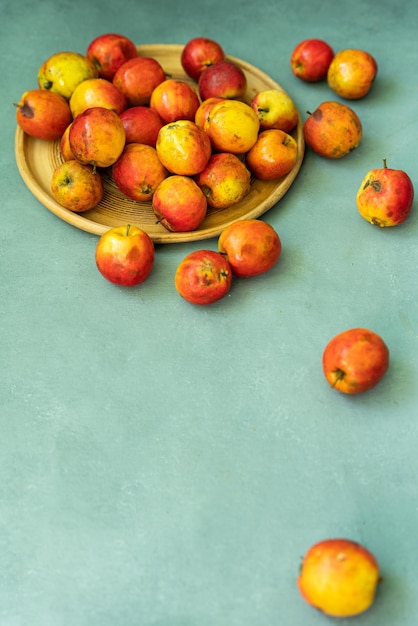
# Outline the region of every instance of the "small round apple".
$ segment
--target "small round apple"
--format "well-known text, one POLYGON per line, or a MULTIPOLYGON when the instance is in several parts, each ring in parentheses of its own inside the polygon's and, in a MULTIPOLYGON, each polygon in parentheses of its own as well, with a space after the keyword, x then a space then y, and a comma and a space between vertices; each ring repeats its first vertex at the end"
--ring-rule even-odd
POLYGON ((154 263, 155 250, 153 242, 149 235, 141 229, 132 225, 122 225, 108 230, 100 237, 96 247, 95 256, 96 264, 99 271, 107 280, 115 284, 128 287, 137 285, 145 281, 150 274, 154 263))
POLYGON ((111 166, 120 156, 125 146, 126 137, 123 125, 118 114, 111 110, 103 107, 93 107, 86 110, 75 118, 71 124, 69 132, 69 143, 72 151, 76 158, 82 162, 105 168, 111 166))
POLYGON ((362 136, 362 125, 360 119, 353 109, 342 103, 331 101, 327 101, 320 104, 309 116, 305 121, 303 127, 303 131, 306 144, 315 152, 322 157, 332 159, 338 159, 343 157, 359 146, 362 136))
POLYGON ((102 107, 110 109, 120 115, 127 107, 127 101, 125 95, 109 81, 103 78, 95 78, 85 80, 77 86, 71 96, 69 103, 73 118, 80 114, 87 109, 93 107, 102 107))
POLYGON ((154 193, 160 183, 168 176, 168 172, 160 160, 154 147, 145 144, 129 143, 125 147, 121 155, 114 164, 112 168, 112 176, 117 186, 122 193, 133 200, 140 202, 146 202, 151 201, 154 193))
POLYGON ((322 360, 323 373, 331 387, 345 394, 358 394, 366 391, 376 386, 378 382, 382 379, 389 367, 389 349, 381 337, 376 333, 365 328, 353 328, 339 333, 330 340, 323 351, 322 360))
POLYGON ((296 45, 291 55, 290 62, 292 71, 297 78, 306 82, 317 82, 323 80, 327 77, 328 68, 334 56, 334 52, 331 46, 326 42, 320 39, 315 38, 311 38, 302 41, 296 45))
POLYGON ((156 111, 148 107, 140 106, 129 107, 119 115, 125 129, 126 143, 137 143, 149 145, 155 147, 158 134, 164 123, 156 111))
POLYGON ((196 37, 186 43, 181 54, 181 63, 183 68, 186 73, 192 80, 197 81, 202 73, 211 65, 224 59, 225 55, 222 46, 217 42, 206 37, 196 37))
POLYGON ((247 88, 247 79, 245 73, 240 67, 230 60, 224 59, 208 67, 200 76, 198 82, 198 90, 202 101, 206 100, 212 97, 218 97, 230 99, 242 99, 245 97, 247 88))
POLYGON ((216 251, 212 250, 197 250, 187 255, 180 263, 177 268, 175 275, 175 286, 177 291, 184 299, 193 304, 202 306, 212 304, 222 298, 229 292, 232 282, 232 271, 229 262, 223 255, 216 251))
POLYGON ((187 176, 173 175, 168 177, 159 184, 152 198, 152 208, 158 220, 167 230, 175 232, 187 232, 196 230, 203 221, 206 216, 207 210, 207 203, 206 198, 202 191, 193 179, 187 176))
POLYGON ((180 120, 187 120, 194 121, 196 112, 200 105, 198 96, 194 88, 188 83, 182 80, 168 78, 157 86, 152 92, 150 100, 150 107, 156 111, 166 124, 180 120))
POLYGON ((212 106, 210 113, 204 124, 204 131, 208 134, 214 151, 221 152, 229 152, 237 155, 246 153, 256 142, 260 128, 260 122, 257 114, 249 104, 238 100, 223 99, 212 106))
POLYGON ((249 192, 251 188, 251 174, 244 162, 235 155, 227 152, 213 153, 206 166, 195 178, 196 182, 206 198, 209 206, 216 209, 225 209, 236 204, 244 198, 249 192))
POLYGON ((292 131, 296 126, 299 120, 299 115, 295 104, 291 97, 285 92, 278 89, 267 89, 258 92, 249 103, 256 113, 260 122, 260 129, 263 130, 275 128, 288 133, 292 131))
POLYGON ((148 106, 150 102, 151 94, 158 85, 166 79, 166 75, 164 70, 160 63, 155 58, 138 56, 130 59, 120 66, 113 76, 113 84, 126 96, 128 107, 139 106, 148 106))
POLYGON ((388 168, 384 159, 383 167, 370 170, 363 179, 357 193, 356 200, 358 211, 365 220, 380 227, 396 226, 404 222, 409 216, 412 209, 414 197, 414 188, 411 180, 407 173, 402 170, 388 168))
POLYGON ((303 599, 314 608, 329 616, 339 618, 352 617, 363 613, 371 607, 374 602, 377 587, 380 580, 379 565, 373 554, 363 546, 356 542, 342 538, 333 538, 320 541, 310 547, 302 559, 297 580, 297 586, 303 599))
POLYGON ((281 255, 282 245, 278 234, 271 225, 266 222, 255 219, 241 219, 231 224, 222 231, 218 239, 218 249, 228 260, 235 276, 244 277, 255 276, 269 271, 276 263, 281 255))
POLYGON ((83 164, 76 160, 68 160, 57 166, 53 172, 51 180, 51 192, 55 200, 62 206, 74 212, 81 213, 89 210, 93 208, 102 200, 104 193, 104 189, 102 179, 99 173, 93 166, 83 164))
POLYGON ((206 166, 210 158, 212 149, 210 139, 203 129, 197 126, 193 121, 185 119, 181 119, 164 125, 160 130, 157 137, 156 146, 157 153, 161 161, 168 171, 174 174, 189 176, 194 176, 203 170, 206 166))
POLYGON ((296 164, 298 156, 298 146, 296 141, 293 136, 279 129, 271 129, 260 132, 256 144, 246 153, 246 165, 254 176, 261 180, 275 180, 288 174, 296 164))
POLYGON ((138 51, 134 42, 127 37, 116 33, 107 33, 98 36, 90 42, 87 48, 86 55, 93 62, 97 69, 100 77, 111 81, 114 75, 121 65, 130 59, 138 57, 138 51))
POLYGON ((98 70, 92 61, 87 57, 77 52, 69 51, 64 51, 55 53, 46 59, 38 69, 37 78, 39 87, 54 93, 58 93, 66 99, 69 100, 76 86, 86 79, 99 77, 98 70))
POLYGON ((330 64, 327 75, 328 86, 340 97, 346 99, 359 99, 365 97, 369 92, 375 79, 378 69, 377 63, 374 57, 369 53, 365 51, 356 49, 347 49, 337 52, 330 64))
POLYGON ((67 100, 59 94, 45 90, 39 89, 34 89, 23 93, 18 103, 15 104, 16 110, 16 119, 17 123, 26 134, 38 139, 49 141, 60 139, 63 134, 72 121, 72 114, 67 100))

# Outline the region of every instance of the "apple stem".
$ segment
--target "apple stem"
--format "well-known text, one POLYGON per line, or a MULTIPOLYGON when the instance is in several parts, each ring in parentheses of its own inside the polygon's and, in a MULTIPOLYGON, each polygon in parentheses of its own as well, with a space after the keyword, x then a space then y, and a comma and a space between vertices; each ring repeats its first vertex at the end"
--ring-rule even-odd
POLYGON ((335 386, 339 381, 343 380, 345 376, 345 372, 342 369, 338 368, 332 372, 336 375, 332 384, 332 387, 336 387, 335 386))
POLYGON ((387 168, 387 160, 385 157, 383 160, 383 167, 386 168, 387 168))
POLYGON ((131 225, 129 224, 127 224, 126 232, 126 236, 130 235, 129 234, 130 229, 131 225))

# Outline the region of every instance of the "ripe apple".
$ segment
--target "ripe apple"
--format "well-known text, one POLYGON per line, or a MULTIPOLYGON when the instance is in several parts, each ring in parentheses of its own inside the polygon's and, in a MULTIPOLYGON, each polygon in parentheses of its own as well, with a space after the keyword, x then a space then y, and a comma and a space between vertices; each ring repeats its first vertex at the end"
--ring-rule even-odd
POLYGON ((76 52, 68 51, 70 52, 59 52, 52 55, 42 63, 38 70, 37 77, 39 88, 47 90, 59 94, 68 100, 71 96, 76 86, 84 80, 98 77, 98 70, 92 61, 87 57, 76 52))
POLYGON ((150 201, 156 189, 161 182, 169 174, 161 162, 155 149, 151 146, 145 144, 129 143, 125 147, 121 155, 114 164, 112 168, 112 175, 115 182, 120 191, 128 197, 136 201, 143 202, 150 201))
POLYGON ((296 141, 290 134, 278 129, 270 129, 260 132, 256 142, 246 155, 246 165, 254 176, 261 180, 274 180, 286 175, 291 171, 296 163, 298 156, 298 146, 296 141))
POLYGON ((118 114, 111 110, 103 107, 93 107, 88 109, 79 115, 73 121, 69 133, 69 141, 71 149, 76 158, 82 162, 105 168, 110 166, 118 159, 122 152, 125 145, 125 133, 123 125, 118 114))
POLYGON ((369 53, 365 51, 356 49, 345 49, 336 53, 329 67, 327 75, 328 86, 340 97, 346 99, 357 99, 362 98, 368 94, 371 88, 376 76, 378 68, 375 58, 369 53))
POLYGON ((86 55, 94 64, 98 71, 99 77, 112 81, 114 75, 121 65, 127 61, 138 56, 138 52, 135 43, 126 36, 114 33, 107 33, 98 36, 90 42, 87 48, 86 55))
POLYGON ((48 141, 60 139, 65 130, 72 120, 72 116, 70 108, 66 99, 56 93, 40 89, 34 89, 23 93, 18 103, 15 104, 16 110, 16 119, 17 123, 24 132, 29 135, 36 138, 48 141))
POLYGON ((76 160, 72 159, 64 162, 57 166, 53 172, 51 182, 51 192, 55 200, 62 206, 74 212, 80 213, 94 208, 103 198, 104 191, 102 179, 97 169, 90 165, 83 164, 76 160))
POLYGON ((119 114, 123 112, 127 107, 127 101, 125 95, 109 81, 103 78, 88 79, 80 83, 74 90, 70 98, 69 103, 72 114, 74 118, 89 108, 96 107, 101 107, 110 109, 119 114))
POLYGON ((317 82, 323 80, 327 77, 328 68, 334 56, 334 52, 330 45, 324 41, 316 38, 309 38, 298 43, 291 54, 290 63, 292 71, 297 78, 307 82, 317 82))
POLYGON ((405 221, 411 213, 414 197, 414 188, 411 180, 407 173, 401 170, 388 168, 384 159, 383 168, 372 169, 364 177, 357 193, 356 199, 357 207, 362 217, 372 224, 382 227, 395 226, 405 221))
POLYGON ((145 231, 133 225, 129 224, 111 228, 100 237, 96 247, 95 256, 96 264, 99 271, 109 282, 128 287, 137 285, 145 281, 150 274, 154 263, 155 251, 153 241, 145 231))
POLYGON ((353 328, 342 332, 332 338, 325 347, 322 358, 323 371, 326 379, 332 387, 345 394, 356 394, 364 392, 375 386, 383 377, 389 366, 389 349, 380 336, 373 331, 363 328, 353 328))
POLYGON ((198 90, 202 101, 212 97, 218 97, 232 99, 242 99, 245 97, 247 88, 247 79, 245 73, 238 65, 231 61, 224 59, 209 66, 200 76, 198 83, 198 90))
POLYGON ((244 198, 250 190, 251 180, 251 176, 250 172, 244 163, 235 154, 224 152, 226 153, 216 153, 211 156, 206 166, 200 173, 195 176, 195 181, 201 189, 207 200, 209 206, 216 209, 225 209, 235 204, 244 198))
POLYGON ((234 276, 245 277, 255 276, 269 271, 276 263, 280 256, 282 248, 281 241, 278 234, 271 225, 263 221, 255 219, 241 219, 227 226, 221 233, 218 239, 218 251, 228 259, 234 276))
POLYGON ((172 173, 180 175, 194 176, 203 170, 206 166, 211 155, 211 144, 208 135, 192 121, 184 119, 166 124, 159 131, 156 143, 156 150, 159 157, 164 166, 172 173))
POLYGON ((380 580, 379 573, 379 565, 373 554, 363 546, 356 542, 342 538, 335 538, 320 541, 309 548, 302 560, 297 580, 297 584, 300 594, 307 603, 328 616, 341 618, 359 615, 369 609, 374 602, 377 586, 380 580))
POLYGON ((125 109, 120 115, 125 131, 126 139, 126 143, 141 143, 155 147, 158 134, 164 123, 156 111, 145 106, 135 106, 125 109))
POLYGON ((221 152, 230 152, 234 154, 243 154, 249 151, 255 143, 257 139, 260 127, 259 119, 254 109, 244 102, 237 100, 226 99, 214 104, 204 124, 204 131, 208 134, 214 151, 221 152))
POLYGON ((212 250, 197 250, 188 254, 180 263, 177 268, 175 275, 175 286, 178 292, 184 299, 193 304, 200 305, 209 305, 221 299, 229 292, 232 282, 232 273, 230 265, 228 261, 223 255, 216 251, 212 250))
POLYGON ((113 78, 113 84, 126 96, 127 102, 129 107, 138 106, 149 106, 151 95, 154 89, 167 78, 164 70, 160 63, 153 57, 136 57, 129 60, 119 67, 113 78))
POLYGON ((327 101, 320 104, 313 113, 310 113, 303 126, 304 137, 307 144, 312 150, 321 156, 326 158, 335 159, 342 158, 357 147, 360 143, 362 136, 362 124, 357 114, 349 107, 342 103, 331 101, 327 101))
POLYGON ((198 81, 201 74, 208 67, 219 61, 224 60, 225 56, 222 46, 217 42, 211 39, 204 37, 196 37, 187 42, 182 51, 181 56, 181 64, 186 74, 195 81, 198 81))
POLYGON ((194 121, 196 112, 200 105, 198 96, 194 88, 183 80, 167 79, 157 86, 152 92, 150 102, 150 107, 156 111, 166 124, 172 122, 179 120, 187 120, 194 121))
POLYGON ((184 232, 193 231, 197 229, 203 221, 206 216, 207 210, 207 201, 202 191, 191 177, 176 175, 172 175, 163 180, 158 186, 152 198, 152 208, 158 220, 167 230, 175 232, 184 232))
POLYGON ((291 97, 285 92, 275 88, 258 91, 250 102, 250 106, 254 109, 259 119, 261 130, 272 129, 274 128, 282 130, 287 133, 291 132, 296 126, 299 120, 299 115, 295 104, 291 97))

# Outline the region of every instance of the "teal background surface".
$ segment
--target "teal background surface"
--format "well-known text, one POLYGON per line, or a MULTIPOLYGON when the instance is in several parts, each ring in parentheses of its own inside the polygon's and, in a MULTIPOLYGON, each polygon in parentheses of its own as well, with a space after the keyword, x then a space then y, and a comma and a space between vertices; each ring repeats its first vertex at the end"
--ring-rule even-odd
POLYGON ((0 232, 0 625, 11 626, 319 626, 334 622, 367 626, 416 626, 418 618, 418 367, 417 298, 418 222, 416 206, 407 222, 393 229, 378 229, 365 222, 356 211, 355 196, 363 176, 386 158, 390 167, 406 170, 417 188, 418 52, 416 29, 418 10, 415 2, 352 0, 348 3, 279 0, 265 3, 232 0, 85 2, 5 0, 1 7, 0 38, 2 73, 0 121, 0 189, 2 222, 0 232), (284 249, 276 268, 259 278, 235 280, 229 296, 209 307, 197 308, 180 299, 173 285, 174 271, 187 252, 204 247, 216 248, 216 240, 158 246, 153 272, 145 284, 127 291, 103 280, 94 264, 96 237, 61 221, 38 202, 21 180, 14 157, 15 113, 13 105, 25 90, 36 87, 37 68, 52 53, 65 50, 84 52, 91 39, 106 32, 121 32, 139 43, 180 43, 202 34, 220 41, 226 52, 254 64, 280 83, 295 100, 302 118, 323 100, 338 99, 324 83, 309 85, 294 78, 288 62, 295 44, 308 37, 324 38, 335 50, 351 47, 369 50, 379 62, 379 73, 370 95, 351 104, 362 120, 365 135, 359 148, 339 162, 324 160, 307 150, 300 173, 284 198, 262 217, 279 232, 284 249), (328 537, 345 537, 364 543, 378 558, 383 578, 373 607, 357 619, 330 620, 305 604, 295 585, 301 557, 311 544, 328 537), (381 334, 391 351, 391 366, 380 385, 360 397, 346 397, 330 388, 322 375, 321 358, 325 345, 337 332, 363 325, 381 334))

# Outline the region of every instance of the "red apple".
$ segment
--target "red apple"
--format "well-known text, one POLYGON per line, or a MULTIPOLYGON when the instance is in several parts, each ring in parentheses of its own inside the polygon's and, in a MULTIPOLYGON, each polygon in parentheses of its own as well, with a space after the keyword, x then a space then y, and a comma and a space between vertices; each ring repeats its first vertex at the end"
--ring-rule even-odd
POLYGON ((324 158, 335 159, 341 158, 348 154, 353 150, 358 147, 362 138, 362 125, 358 116, 355 111, 343 103, 332 101, 327 101, 320 104, 309 116, 305 121, 303 127, 303 131, 306 144, 315 152, 324 158))
POLYGON ((112 175, 115 182, 120 191, 128 197, 136 201, 143 202, 150 201, 156 189, 161 182, 169 174, 161 162, 155 149, 151 146, 143 144, 129 143, 125 147, 121 155, 112 167, 112 175))
POLYGON ((89 108, 96 107, 101 107, 110 109, 120 115, 127 107, 127 101, 125 95, 109 81, 103 78, 94 78, 85 80, 78 85, 73 92, 69 101, 71 111, 74 118, 89 108))
POLYGON ((334 52, 330 45, 324 41, 316 38, 310 38, 302 41, 296 45, 291 55, 290 62, 292 71, 297 78, 307 82, 317 82, 325 79, 331 62, 334 56, 334 52))
POLYGON ((364 328, 354 328, 342 332, 335 336, 329 341, 324 350, 322 360, 323 371, 326 379, 332 387, 343 393, 350 394, 356 394, 364 392, 375 386, 385 374, 389 366, 389 350, 381 337, 374 332, 364 328))
POLYGON ((109 229, 100 237, 96 247, 95 256, 96 264, 99 271, 109 282, 128 287, 137 285, 145 281, 151 272, 154 262, 155 250, 153 242, 149 235, 141 229, 132 225, 125 225, 109 229))
POLYGON ((181 56, 181 63, 184 70, 187 75, 194 80, 197 81, 204 70, 211 65, 224 59, 225 55, 222 46, 217 42, 211 39, 204 37, 196 37, 189 41, 183 48, 181 56))
POLYGON ((388 168, 384 159, 383 168, 372 169, 364 177, 357 193, 356 201, 359 212, 364 219, 372 224, 382 227, 396 226, 407 219, 412 209, 414 197, 414 188, 411 180, 407 173, 401 170, 388 168))
POLYGON ((156 111, 145 106, 136 106, 125 109, 120 115, 125 130, 126 138, 126 143, 141 143, 155 147, 159 131, 162 127, 165 124, 156 111))
POLYGON ((250 105, 254 110, 259 118, 261 130, 274 129, 278 129, 288 133, 292 131, 296 126, 299 120, 299 115, 295 104, 291 97, 285 92, 281 90, 272 88, 257 92, 250 102, 250 105))
POLYGON ((365 51, 356 49, 345 49, 336 53, 328 69, 327 76, 328 85, 336 94, 342 98, 351 100, 365 97, 369 92, 377 74, 378 68, 376 60, 371 54, 365 51))
POLYGON ((166 124, 172 122, 179 120, 187 120, 194 121, 196 112, 200 105, 198 96, 194 88, 183 80, 167 79, 157 86, 152 92, 150 102, 150 107, 157 112, 166 124))
POLYGON ((35 89, 24 92, 16 106, 16 120, 21 129, 27 134, 35 138, 48 141, 60 139, 66 129, 73 119, 69 105, 66 99, 59 94, 43 89, 35 89))
POLYGON ((235 222, 225 228, 221 233, 218 239, 218 250, 228 259, 234 275, 242 277, 255 276, 267 272, 275 265, 279 258, 282 250, 281 241, 277 233, 270 224, 256 219, 242 219, 235 222))
POLYGON ((72 159, 64 162, 57 166, 53 172, 51 180, 51 192, 55 200, 62 206, 74 212, 80 213, 94 208, 103 198, 104 191, 102 179, 97 169, 90 165, 83 164, 76 160, 72 159))
POLYGON ((123 35, 112 33, 106 33, 99 36, 92 40, 88 46, 86 56, 93 62, 97 69, 100 77, 111 81, 114 75, 121 65, 127 61, 138 56, 138 52, 135 43, 127 37, 123 35))
POLYGON ((158 85, 166 79, 166 74, 160 63, 154 57, 137 57, 129 60, 119 67, 113 78, 113 84, 126 95, 128 107, 139 106, 148 106, 150 102, 151 94, 158 85))
POLYGON ((371 607, 374 601, 377 587, 380 580, 379 571, 379 565, 373 554, 363 546, 351 540, 340 538, 321 540, 310 547, 302 559, 297 580, 297 584, 300 594, 307 603, 326 615, 339 618, 352 617, 361 614, 371 607))
POLYGON ((160 130, 157 138, 156 147, 157 153, 164 166, 172 173, 180 175, 193 176, 199 173, 206 167, 211 155, 211 143, 209 138, 205 131, 199 127, 192 121, 185 119, 180 120, 164 125, 160 130))
POLYGON ((288 174, 296 164, 298 156, 298 146, 296 141, 293 136, 279 129, 268 129, 259 133, 256 143, 246 154, 246 165, 254 176, 261 180, 274 180, 282 177, 288 174))
POLYGON ((198 250, 188 254, 180 263, 177 268, 175 275, 175 286, 178 292, 184 299, 193 304, 200 305, 209 305, 221 299, 229 292, 232 281, 232 273, 230 265, 228 261, 223 255, 216 251, 212 250, 198 250))
POLYGON ((83 163, 91 164, 103 168, 111 166, 120 156, 124 148, 126 139, 123 125, 118 114, 111 110, 103 107, 93 107, 86 110, 75 118, 71 124, 69 135, 69 143, 72 151, 76 158, 83 163))
POLYGON ((175 232, 186 232, 196 230, 205 218, 207 211, 207 202, 205 196, 194 180, 189 176, 172 175, 163 180, 158 186, 152 198, 152 208, 158 220, 167 230, 175 232))
POLYGON ((202 101, 214 97, 233 99, 244 99, 247 87, 247 79, 243 70, 238 65, 226 59, 209 66, 201 75, 198 82, 198 90, 202 101))

